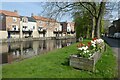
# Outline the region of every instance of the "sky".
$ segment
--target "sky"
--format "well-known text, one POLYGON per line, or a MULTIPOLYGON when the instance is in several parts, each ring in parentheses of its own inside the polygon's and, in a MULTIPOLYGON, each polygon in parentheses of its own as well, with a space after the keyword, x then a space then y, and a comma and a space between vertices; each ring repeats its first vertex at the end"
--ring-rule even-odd
MULTIPOLYGON (((40 4, 43 0, 40 0, 38 3, 37 0, 34 2, 31 0, 26 0, 26 2, 23 2, 23 0, 16 0, 16 3, 14 0, 10 0, 12 1, 10 2, 7 0, 2 0, 2 2, 0 2, 0 9, 5 10, 12 11, 17 10, 19 14, 19 15, 24 16, 31 16, 31 13, 34 13, 34 15, 39 15, 37 14, 42 15, 41 13, 43 10, 43 9, 40 5, 40 4)), ((70 22, 72 21, 72 19, 70 15, 65 15, 67 16, 62 17, 60 21, 61 22, 67 21, 70 22)), ((118 12, 112 12, 113 18, 111 18, 112 20, 117 19, 119 18, 117 18, 118 16, 118 12)), ((44 0, 45 1, 47 0, 44 0)))
MULTIPOLYGON (((35 15, 43 15, 40 13, 44 10, 43 9, 40 5, 41 2, 4 2, 0 3, 1 5, 2 3, 1 9, 4 10, 12 11, 17 10, 19 14, 19 15, 24 16, 31 16, 31 12, 32 13, 35 15)), ((71 22, 72 20, 70 16, 68 15, 69 16, 65 16, 60 20, 61 22, 66 21, 71 22)))

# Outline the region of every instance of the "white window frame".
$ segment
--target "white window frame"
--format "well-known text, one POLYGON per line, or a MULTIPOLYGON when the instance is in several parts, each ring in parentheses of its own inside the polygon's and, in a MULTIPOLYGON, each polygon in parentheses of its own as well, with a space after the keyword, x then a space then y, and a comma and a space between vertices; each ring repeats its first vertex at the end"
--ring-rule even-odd
POLYGON ((13 22, 17 22, 17 18, 15 17, 13 17, 13 22))

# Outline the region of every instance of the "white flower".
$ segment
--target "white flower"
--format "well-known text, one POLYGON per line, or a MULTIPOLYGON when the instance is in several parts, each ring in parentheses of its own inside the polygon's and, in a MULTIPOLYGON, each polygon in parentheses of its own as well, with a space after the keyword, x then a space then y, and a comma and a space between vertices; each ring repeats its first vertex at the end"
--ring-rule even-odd
POLYGON ((87 54, 89 51, 90 50, 87 50, 87 54))
POLYGON ((87 53, 87 51, 84 51, 84 53, 87 53))
POLYGON ((89 56, 92 56, 92 54, 89 54, 89 56))
POLYGON ((78 48, 79 50, 83 50, 83 48, 78 48))
POLYGON ((88 49, 88 46, 86 46, 86 49, 88 49))
POLYGON ((96 44, 96 40, 90 42, 93 44, 96 44))
POLYGON ((84 47, 83 48, 82 46, 83 50, 87 50, 88 48, 88 46, 84 47))
POLYGON ((97 39, 96 42, 99 43, 103 43, 105 41, 101 39, 97 39))
POLYGON ((94 44, 91 45, 94 47, 96 47, 96 45, 94 44))

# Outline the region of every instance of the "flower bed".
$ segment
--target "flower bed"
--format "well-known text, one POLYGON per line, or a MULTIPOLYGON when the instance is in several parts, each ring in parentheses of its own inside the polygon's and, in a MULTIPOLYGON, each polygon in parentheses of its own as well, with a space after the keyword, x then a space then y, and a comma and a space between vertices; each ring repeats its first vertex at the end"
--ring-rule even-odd
POLYGON ((101 55, 105 50, 104 47, 105 49, 105 45, 103 40, 101 39, 94 38, 93 41, 92 39, 90 43, 89 41, 87 45, 86 45, 82 43, 78 44, 77 48, 78 46, 78 53, 76 54, 70 55, 70 60, 69 63, 70 61, 70 66, 72 66, 72 67, 85 70, 92 71, 94 72, 95 68, 95 66, 96 62, 100 59, 101 55))

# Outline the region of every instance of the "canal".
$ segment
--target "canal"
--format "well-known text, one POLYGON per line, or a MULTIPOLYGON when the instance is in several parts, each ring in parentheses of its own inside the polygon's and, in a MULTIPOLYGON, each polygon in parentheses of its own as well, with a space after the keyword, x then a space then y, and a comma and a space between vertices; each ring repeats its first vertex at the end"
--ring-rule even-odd
POLYGON ((49 50, 50 51, 60 48, 64 48, 63 47, 71 45, 71 44, 76 42, 76 39, 67 39, 65 40, 48 40, 32 41, 19 42, 13 43, 8 43, 0 44, 0 64, 11 63, 15 61, 20 61, 24 59, 30 58, 30 57, 42 54, 46 54, 49 50))

